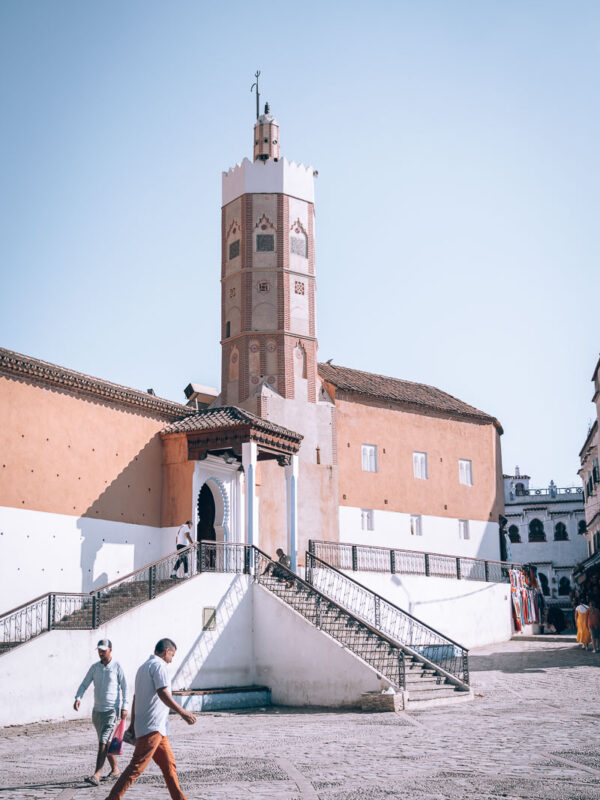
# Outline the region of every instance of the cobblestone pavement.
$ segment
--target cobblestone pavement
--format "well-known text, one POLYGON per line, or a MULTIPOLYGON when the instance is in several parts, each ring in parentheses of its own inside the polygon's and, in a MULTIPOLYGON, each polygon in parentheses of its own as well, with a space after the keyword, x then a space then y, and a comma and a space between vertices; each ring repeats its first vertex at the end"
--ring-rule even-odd
MULTIPOLYGON (((386 800, 390 798, 484 800, 503 798, 510 800, 596 800, 600 795, 600 750, 598 746, 600 711, 600 655, 580 650, 572 643, 518 641, 470 651, 471 682, 477 695, 473 703, 412 713, 373 714, 277 708, 200 715, 195 727, 174 719, 170 737, 177 760, 180 780, 188 800, 386 800)), ((87 788, 80 778, 92 771, 95 737, 89 720, 0 729, 0 800, 105 800, 108 787, 87 788)), ((153 764, 125 796, 132 800, 169 798, 158 769, 153 764)))

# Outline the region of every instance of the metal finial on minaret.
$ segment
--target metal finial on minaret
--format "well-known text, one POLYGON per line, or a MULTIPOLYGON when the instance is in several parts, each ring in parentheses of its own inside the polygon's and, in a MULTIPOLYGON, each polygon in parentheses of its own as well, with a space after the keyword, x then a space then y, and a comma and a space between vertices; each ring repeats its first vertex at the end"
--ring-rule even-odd
POLYGON ((265 108, 264 112, 266 116, 267 115, 270 113, 270 107, 268 102, 266 102, 265 104, 265 108))
POLYGON ((252 84, 251 89, 251 93, 256 87, 256 118, 258 119, 260 115, 260 100, 259 85, 258 80, 261 73, 258 69, 255 74, 256 82, 252 84))

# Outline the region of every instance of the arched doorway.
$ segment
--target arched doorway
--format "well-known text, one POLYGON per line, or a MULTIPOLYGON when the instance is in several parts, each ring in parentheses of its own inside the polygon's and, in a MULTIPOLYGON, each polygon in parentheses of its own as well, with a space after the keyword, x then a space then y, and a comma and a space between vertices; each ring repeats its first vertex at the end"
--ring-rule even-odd
POLYGON ((210 541, 216 541, 215 521, 216 509, 214 497, 211 489, 208 483, 204 483, 200 491, 198 499, 197 541, 207 540, 210 541))
POLYGON ((564 576, 559 579, 558 594, 560 596, 568 595, 571 590, 571 586, 569 578, 564 576))

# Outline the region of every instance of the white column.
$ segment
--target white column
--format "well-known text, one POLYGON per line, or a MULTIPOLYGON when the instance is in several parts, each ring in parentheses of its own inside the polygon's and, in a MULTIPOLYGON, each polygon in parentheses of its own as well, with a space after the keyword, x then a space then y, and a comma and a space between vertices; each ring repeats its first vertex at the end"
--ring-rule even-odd
POLYGON ((235 473, 232 487, 233 491, 232 511, 231 515, 232 527, 232 541, 244 542, 245 527, 244 523, 245 515, 245 511, 244 504, 245 500, 244 483, 244 474, 241 469, 235 473))
POLYGON ((290 464, 285 466, 286 491, 287 509, 287 550, 291 560, 291 568, 295 573, 297 570, 297 495, 298 473, 298 455, 292 455, 290 464))
POLYGON ((250 545, 259 546, 258 516, 258 506, 256 492, 257 444, 251 442, 242 444, 242 460, 245 476, 245 542, 250 545))

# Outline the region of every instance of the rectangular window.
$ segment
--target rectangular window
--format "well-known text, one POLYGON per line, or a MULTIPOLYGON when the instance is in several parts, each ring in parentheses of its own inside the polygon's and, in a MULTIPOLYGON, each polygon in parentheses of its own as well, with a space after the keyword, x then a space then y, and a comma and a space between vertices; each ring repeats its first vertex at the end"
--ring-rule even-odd
POLYGON ((411 535, 422 536, 422 515, 410 515, 410 525, 411 535))
POLYGON ((239 256, 240 252, 240 239, 230 243, 229 248, 229 259, 231 260, 239 256))
POLYGON ((414 477, 420 479, 427 480, 428 476, 427 453, 414 451, 413 454, 413 461, 414 477))
POLYGON ((471 460, 463 459, 459 459, 459 482, 464 485, 469 486, 473 486, 472 471, 472 464, 471 460))
POLYGON ((363 444, 361 445, 362 465, 362 471, 378 472, 377 459, 377 445, 363 444))
POLYGON ((256 241, 256 246, 257 252, 270 252, 274 251, 274 234, 257 234, 256 241))
POLYGON ((464 520, 460 519, 458 520, 459 526, 459 539, 464 540, 469 540, 470 538, 469 524, 469 520, 464 520))
POLYGON ((361 529, 364 531, 374 531, 374 511, 371 509, 361 509, 361 529))

